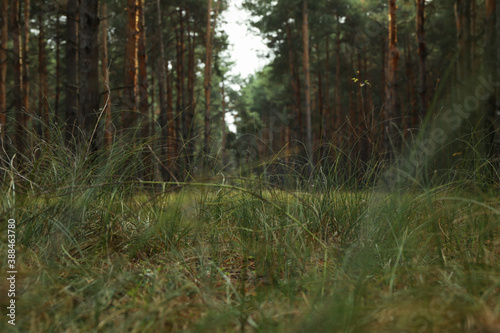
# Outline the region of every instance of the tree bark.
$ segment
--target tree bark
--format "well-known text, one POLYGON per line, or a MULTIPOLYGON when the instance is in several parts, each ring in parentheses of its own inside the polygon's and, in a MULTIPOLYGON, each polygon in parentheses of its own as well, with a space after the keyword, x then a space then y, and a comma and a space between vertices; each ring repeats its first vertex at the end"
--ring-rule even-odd
POLYGON ((112 144, 113 138, 112 122, 111 105, 111 98, 109 82, 108 57, 108 39, 107 10, 107 6, 106 2, 102 1, 101 4, 101 42, 102 46, 101 69, 104 85, 107 92, 106 92, 104 104, 104 110, 103 108, 105 122, 104 131, 104 146, 108 149, 110 149, 112 144))
POLYGON ((389 0, 389 55, 388 53, 386 96, 386 103, 384 147, 386 153, 389 158, 393 158, 396 150, 399 148, 399 140, 397 130, 399 123, 396 117, 400 115, 398 97, 398 78, 397 74, 398 68, 399 51, 397 45, 396 0, 389 0))
POLYGON ((420 119, 424 119, 428 108, 427 85, 427 71, 426 67, 427 51, 425 36, 425 0, 416 0, 417 10, 417 24, 416 33, 418 46, 419 64, 419 84, 418 88, 419 102, 419 113, 420 119))
POLYGON ((148 146, 148 142, 151 136, 150 127, 149 123, 153 120, 149 118, 149 103, 147 65, 146 34, 146 30, 144 18, 144 0, 139 0, 138 5, 138 27, 139 31, 138 42, 138 57, 139 79, 139 106, 141 117, 141 136, 143 147, 144 179, 151 182, 154 178, 154 169, 151 152, 148 146))
MULTIPOLYGON (((188 169, 190 168, 191 160, 194 153, 194 143, 192 139, 194 136, 193 130, 194 130, 192 125, 195 114, 195 108, 196 104, 195 95, 196 72, 195 63, 195 44, 194 36, 190 35, 192 34, 189 22, 190 22, 189 18, 187 19, 188 25, 188 49, 189 47, 188 62, 187 84, 188 94, 188 105, 186 109, 186 117, 185 122, 183 125, 187 132, 185 137, 186 153, 185 161, 188 169)), ((186 14, 189 16, 189 13, 186 14)))
POLYGON ((336 138, 335 142, 338 147, 342 144, 343 137, 341 128, 342 126, 342 114, 341 105, 340 82, 340 31, 340 19, 337 13, 336 15, 337 30, 336 33, 336 50, 335 48, 336 56, 336 62, 335 85, 335 110, 334 115, 333 126, 336 132, 336 138))
POLYGON ((325 91, 324 95, 325 100, 324 109, 324 124, 325 138, 329 137, 331 132, 334 129, 330 125, 332 122, 332 116, 330 108, 330 74, 329 76, 330 70, 330 60, 329 39, 330 35, 327 35, 325 39, 326 58, 325 59, 325 71, 326 75, 325 80, 325 91))
POLYGON ((177 111, 178 116, 177 116, 179 123, 178 130, 182 132, 184 140, 188 134, 188 130, 185 125, 186 123, 185 90, 185 34, 184 23, 185 19, 183 14, 184 10, 181 8, 178 9, 179 21, 178 44, 178 55, 177 63, 178 69, 177 73, 178 79, 178 103, 179 107, 177 111))
MULTIPOLYGON (((489 0, 488 2, 492 12, 496 14, 495 30, 496 48, 496 64, 491 68, 496 68, 496 75, 495 79, 496 83, 500 77, 500 4, 496 3, 491 4, 489 0)), ((500 90, 497 86, 495 100, 496 106, 496 110, 493 110, 494 113, 492 117, 493 126, 494 134, 494 155, 498 158, 500 158, 500 115, 498 111, 500 108, 500 90)), ((497 159, 496 165, 500 167, 500 163, 497 159)), ((488 70, 491 71, 491 69, 488 70)))
POLYGON ((315 44, 316 51, 317 57, 316 61, 317 65, 317 69, 316 73, 317 79, 317 89, 318 107, 320 127, 319 130, 319 144, 320 148, 319 157, 320 161, 323 158, 324 154, 323 144, 326 142, 326 114, 324 108, 323 83, 323 77, 321 72, 320 57, 320 49, 319 44, 315 44))
MULTIPOLYGON (((38 67, 39 85, 39 117, 44 120, 42 125, 44 136, 46 141, 50 141, 50 119, 48 100, 48 89, 47 70, 46 53, 45 30, 43 23, 42 13, 38 13, 38 24, 39 28, 38 45, 39 50, 38 57, 39 69, 38 67)), ((41 0, 39 3, 41 4, 41 0)))
POLYGON ((76 120, 79 106, 79 89, 78 70, 79 58, 78 37, 79 33, 78 16, 78 11, 79 5, 78 0, 68 0, 66 14, 66 44, 65 67, 66 76, 65 93, 65 112, 66 118, 65 120, 67 128, 66 133, 66 142, 68 143, 72 142, 77 132, 76 126, 77 126, 76 120))
POLYGON ((11 5, 12 17, 11 26, 13 45, 13 58, 14 80, 14 100, 16 124, 15 127, 14 142, 16 149, 20 152, 24 152, 25 148, 24 139, 24 135, 26 130, 26 116, 22 109, 22 100, 23 86, 22 82, 23 78, 22 69, 22 60, 23 62, 20 22, 20 5, 19 0, 13 0, 11 5))
POLYGON ((160 0, 156 0, 157 10, 157 22, 160 53, 157 66, 159 93, 160 115, 161 139, 161 144, 160 148, 161 152, 161 161, 163 165, 161 167, 161 174, 164 181, 168 181, 172 179, 173 164, 175 149, 174 145, 175 135, 175 131, 172 130, 173 124, 173 118, 171 84, 170 78, 168 82, 168 101, 166 100, 167 96, 167 67, 165 60, 162 25, 162 17, 160 0))
POLYGON ((137 120, 137 78, 138 66, 137 62, 138 26, 138 0, 128 0, 127 5, 126 43, 125 47, 124 70, 125 71, 124 78, 123 101, 125 110, 122 113, 122 130, 127 131, 136 126, 137 120))
POLYGON ((5 137, 6 129, 6 114, 7 108, 6 97, 7 99, 6 90, 7 57, 8 29, 8 0, 1 0, 0 3, 0 44, 0 140, 5 137))
POLYGON ((144 22, 144 0, 139 0, 138 9, 138 27, 139 31, 138 44, 138 54, 139 82, 139 98, 140 96, 139 104, 140 112, 143 119, 141 126, 142 130, 142 136, 145 140, 150 136, 148 123, 149 107, 148 81, 147 70, 147 61, 146 38, 146 28, 144 22))
POLYGON ((60 66, 61 68, 60 59, 60 42, 61 38, 60 33, 60 17, 58 12, 56 15, 56 71, 55 76, 56 74, 55 81, 56 79, 55 96, 55 105, 54 110, 56 118, 57 120, 60 116, 61 119, 65 118, 59 114, 60 94, 60 66))
POLYGON ((80 37, 79 43, 80 47, 79 54, 80 101, 79 105, 78 122, 79 126, 84 130, 85 140, 90 146, 91 150, 97 149, 97 143, 92 137, 94 133, 94 129, 97 124, 99 109, 99 55, 98 42, 99 28, 98 5, 98 0, 86 0, 81 2, 80 11, 79 29, 80 37))
POLYGON ((25 0, 24 5, 24 26, 22 46, 23 48, 22 54, 23 58, 22 63, 22 103, 23 113, 25 118, 24 123, 27 128, 29 127, 29 123, 31 123, 30 110, 30 76, 29 72, 30 68, 29 59, 29 47, 30 25, 30 10, 31 4, 30 0, 25 0))
POLYGON ((286 26, 287 27, 286 34, 288 50, 289 67, 291 79, 291 84, 294 95, 293 114, 297 116, 298 128, 298 135, 299 139, 302 139, 302 131, 303 127, 302 122, 301 103, 300 84, 300 78, 295 66, 295 55, 292 43, 291 30, 290 24, 288 22, 286 26))
MULTIPOLYGON (((207 14, 206 35, 206 44, 205 48, 206 52, 205 66, 204 81, 205 103, 205 119, 204 148, 204 152, 206 155, 209 153, 209 149, 211 132, 210 119, 211 103, 210 99, 211 89, 212 55, 212 26, 211 22, 212 0, 208 0, 207 14)), ((203 158, 206 159, 206 156, 203 158)))
POLYGON ((310 76, 309 48, 309 38, 308 15, 308 0, 303 0, 303 23, 302 27, 303 39, 303 62, 305 81, 304 92, 305 90, 305 99, 306 133, 306 141, 307 157, 309 160, 309 171, 312 172, 314 166, 314 162, 312 142, 311 112, 311 99, 310 76))
POLYGON ((458 58, 457 65, 458 91, 459 96, 461 97, 465 83, 465 81, 469 78, 471 65, 471 56, 470 23, 470 0, 455 0, 455 17, 457 37, 458 58))

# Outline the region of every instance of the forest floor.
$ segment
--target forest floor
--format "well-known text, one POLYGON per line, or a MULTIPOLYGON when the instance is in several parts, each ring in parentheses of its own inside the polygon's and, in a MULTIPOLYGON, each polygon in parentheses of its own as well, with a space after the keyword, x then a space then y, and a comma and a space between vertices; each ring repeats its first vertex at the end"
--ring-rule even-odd
MULTIPOLYGON (((120 186, 86 186, 77 190, 18 195, 7 192, 2 199, 2 219, 15 218, 17 223, 16 266, 16 326, 8 325, 5 316, 0 322, 1 332, 31 332, 309 332, 500 332, 500 201, 498 193, 451 184, 431 189, 400 192, 359 191, 325 187, 310 193, 285 191, 250 183, 234 185, 223 184, 193 185, 180 189, 153 194, 120 186)), ((0 305, 3 310, 8 306, 8 281, 3 278, 0 287, 0 305)), ((0 247, 2 253, 7 253, 7 234, 4 230, 0 247)), ((1 269, 6 272, 6 258, 1 269)))

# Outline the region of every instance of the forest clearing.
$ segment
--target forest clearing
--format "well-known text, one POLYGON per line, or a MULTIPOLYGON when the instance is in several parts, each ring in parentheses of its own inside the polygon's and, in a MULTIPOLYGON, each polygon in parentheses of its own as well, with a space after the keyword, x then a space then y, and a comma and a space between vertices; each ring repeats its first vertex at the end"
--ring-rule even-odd
POLYGON ((0 174, 1 332, 500 332, 500 7, 495 0, 109 0, 0 0, 0 174), (261 56, 262 66, 246 77, 237 69, 249 59, 235 59, 234 31, 237 25, 246 25, 268 48, 261 56))

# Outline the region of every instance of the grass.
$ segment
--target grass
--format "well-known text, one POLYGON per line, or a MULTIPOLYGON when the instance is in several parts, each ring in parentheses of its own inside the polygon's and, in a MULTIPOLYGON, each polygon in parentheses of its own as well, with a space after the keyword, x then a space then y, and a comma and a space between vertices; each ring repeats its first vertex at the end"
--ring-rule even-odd
MULTIPOLYGON (((76 153, 47 144, 40 144, 36 163, 27 158, 22 172, 12 166, 6 165, 0 206, 2 225, 11 217, 17 220, 17 319, 15 327, 8 325, 4 317, 0 322, 0 331, 23 332, 125 332, 309 332, 496 332, 500 330, 500 204, 497 178, 487 179, 492 185, 487 188, 476 183, 477 168, 470 171, 472 181, 465 182, 455 179, 432 187, 418 186, 403 191, 374 186, 359 188, 329 183, 337 170, 320 171, 309 190, 285 190, 255 179, 216 177, 204 182, 163 183, 138 181, 133 176, 140 168, 141 150, 125 153, 118 145, 105 154, 76 153)), ((4 278, 0 284, 0 308, 7 307, 7 282, 4 278)), ((0 253, 7 253, 7 232, 3 229, 0 253)), ((0 270, 7 271, 5 255, 0 270)))

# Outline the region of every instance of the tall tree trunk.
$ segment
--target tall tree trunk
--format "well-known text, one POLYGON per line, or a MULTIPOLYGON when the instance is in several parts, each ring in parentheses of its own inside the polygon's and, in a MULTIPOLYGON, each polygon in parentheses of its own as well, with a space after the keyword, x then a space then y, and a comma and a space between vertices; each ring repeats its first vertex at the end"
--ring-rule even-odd
MULTIPOLYGON (((483 65, 482 74, 485 78, 489 75, 493 75, 493 81, 497 81, 499 74, 491 70, 497 68, 497 56, 498 48, 500 48, 500 40, 498 46, 497 46, 495 25, 499 23, 497 23, 498 18, 496 14, 497 7, 496 0, 487 0, 486 4, 485 31, 484 44, 483 65)), ((487 144, 490 146, 486 148, 493 157, 500 157, 500 147, 495 148, 495 144, 500 143, 500 123, 496 123, 496 114, 498 100, 496 101, 497 96, 493 93, 491 93, 486 103, 485 127, 488 134, 487 144)), ((500 9, 498 13, 500 16, 500 9)))
POLYGON ((7 109, 6 98, 7 98, 6 91, 6 84, 7 62, 7 57, 8 29, 8 0, 1 0, 0 3, 0 141, 4 138, 6 131, 6 113, 7 109))
POLYGON ((171 97, 171 84, 169 79, 168 90, 168 104, 166 99, 167 95, 167 67, 165 60, 162 26, 162 17, 160 0, 156 0, 157 10, 157 22, 160 53, 157 66, 159 93, 160 115, 161 139, 161 161, 163 165, 161 167, 161 172, 163 180, 167 181, 172 179, 173 166, 175 131, 172 131, 173 121, 171 97))
POLYGON ((185 126, 186 122, 185 82, 185 31, 184 24, 185 20, 184 15, 184 10, 181 8, 178 9, 179 21, 179 36, 178 43, 179 41, 178 52, 178 75, 179 79, 178 86, 178 94, 180 108, 177 110, 179 121, 178 131, 182 132, 183 136, 183 139, 187 137, 188 130, 185 126))
POLYGON ((342 114, 341 102, 340 85, 340 68, 341 64, 340 59, 340 19, 338 13, 336 15, 337 30, 336 28, 336 50, 335 48, 336 56, 336 62, 335 85, 335 107, 333 128, 335 128, 336 133, 336 138, 335 142, 337 146, 341 146, 343 137, 341 128, 343 119, 342 114))
POLYGON ((314 164, 312 141, 311 114, 311 99, 310 76, 309 48, 309 38, 308 15, 308 0, 303 0, 303 24, 302 28, 303 38, 303 63, 305 79, 305 84, 304 88, 305 92, 305 105, 306 127, 306 145, 307 153, 309 161, 309 171, 312 172, 314 164))
POLYGON ((477 40, 476 31, 476 19, 477 15, 476 10, 477 7, 476 0, 470 0, 470 48, 471 66, 471 70, 474 74, 478 63, 478 57, 476 57, 477 40))
POLYGON ((226 149, 227 141, 227 130, 226 128, 227 126, 225 117, 226 113, 226 102, 225 97, 226 99, 225 90, 225 80, 223 76, 221 79, 221 99, 222 115, 221 119, 222 133, 221 148, 222 146, 222 163, 224 164, 226 163, 227 155, 226 149))
POLYGON ((389 56, 387 69, 386 101, 385 134, 384 138, 385 140, 384 148, 389 158, 393 158, 395 152, 399 147, 397 128, 400 128, 396 117, 400 115, 399 109, 397 80, 398 81, 397 73, 398 67, 399 51, 397 47, 397 35, 396 6, 396 0, 389 0, 389 56))
POLYGON ((19 0, 13 0, 11 5, 12 15, 11 27, 13 43, 13 57, 14 79, 14 101, 16 120, 14 143, 18 152, 25 152, 25 146, 24 139, 26 128, 26 119, 25 114, 22 109, 23 104, 22 103, 23 86, 22 81, 23 77, 22 70, 22 60, 23 62, 20 22, 20 5, 19 0))
MULTIPOLYGON (((38 57, 39 69, 38 67, 39 81, 39 117, 44 120, 42 125, 44 136, 46 141, 50 141, 50 119, 48 100, 48 89, 47 72, 46 51, 45 32, 45 28, 43 24, 43 20, 42 13, 38 13, 38 24, 39 28, 38 45, 39 50, 38 57)), ((41 1, 38 2, 41 4, 41 1)))
POLYGON ((187 19, 188 25, 188 46, 189 50, 188 59, 188 84, 188 105, 186 111, 186 117, 185 122, 182 126, 187 130, 185 138, 186 152, 185 162, 188 170, 190 168, 191 160, 194 153, 194 143, 192 139, 194 137, 193 128, 193 120, 195 116, 195 107, 196 103, 195 96, 195 82, 196 78, 195 57, 195 43, 194 38, 191 31, 189 18, 187 19))
POLYGON ((111 147, 113 139, 112 121, 111 106, 111 98, 109 82, 108 57, 108 32, 107 5, 105 1, 101 1, 101 42, 102 46, 101 69, 103 80, 106 91, 106 97, 104 103, 104 110, 103 108, 105 122, 104 131, 104 145, 108 150, 111 147))
POLYGON ((86 143, 90 145, 91 150, 97 150, 97 145, 96 140, 92 137, 94 133, 94 129, 97 124, 99 108, 99 56, 98 41, 99 31, 98 0, 86 0, 81 2, 80 13, 80 42, 79 60, 80 84, 80 101, 78 117, 79 126, 84 130, 86 143))
POLYGON ((139 0, 138 15, 139 20, 138 25, 139 32, 138 39, 138 51, 139 95, 140 98, 139 103, 140 112, 143 119, 141 126, 143 131, 142 135, 144 139, 150 136, 148 128, 149 102, 148 86, 147 65, 146 35, 146 29, 144 21, 144 0, 139 0))
POLYGON ((57 119, 58 118, 63 119, 62 115, 59 114, 60 94, 60 72, 61 74, 60 67, 60 42, 61 38, 60 33, 60 18, 59 13, 56 13, 56 71, 55 76, 56 74, 55 81, 56 79, 55 96, 55 104, 54 111, 57 119))
POLYGON ((326 51, 325 66, 325 88, 324 99, 325 97, 324 114, 325 138, 329 137, 331 132, 334 129, 330 126, 332 122, 332 116, 330 108, 330 60, 329 39, 330 35, 327 35, 325 39, 326 39, 325 44, 326 51))
POLYGON ((458 85, 459 83, 458 93, 461 97, 465 83, 465 81, 469 78, 471 65, 470 40, 470 0, 455 0, 455 17, 457 37, 458 56, 457 67, 458 85))
POLYGON ((324 107, 323 84, 323 77, 321 71, 320 56, 321 58, 320 52, 320 48, 318 44, 315 44, 317 59, 316 58, 317 68, 316 74, 317 78, 317 90, 318 106, 320 127, 319 130, 319 145, 320 149, 319 156, 320 161, 324 156, 324 149, 323 145, 326 141, 326 115, 324 111, 324 107))
MULTIPOLYGON (((212 56, 212 27, 211 20, 212 4, 212 0, 208 0, 207 16, 206 35, 206 44, 205 48, 206 52, 205 66, 204 81, 205 103, 205 119, 204 148, 204 153, 207 155, 209 152, 210 138, 211 132, 210 115, 211 103, 210 99, 211 89, 212 56)), ((204 159, 205 161, 206 157, 205 155, 204 159)))
POLYGON ((138 27, 139 31, 138 42, 138 57, 139 79, 139 107, 142 120, 140 124, 141 128, 141 135, 144 147, 143 154, 143 159, 145 174, 145 180, 152 181, 154 177, 154 170, 152 160, 152 155, 150 149, 146 146, 151 136, 149 123, 153 120, 149 118, 149 101, 148 86, 147 63, 146 36, 146 29, 144 19, 144 0, 139 0, 138 7, 138 27))
POLYGON ((77 133, 76 122, 79 104, 79 89, 78 70, 79 58, 78 37, 79 33, 78 16, 79 0, 68 0, 67 5, 66 33, 65 31, 66 39, 65 72, 66 73, 65 96, 65 111, 66 117, 65 121, 67 126, 66 137, 66 142, 71 143, 77 133))
POLYGON ((302 124, 301 101, 301 97, 299 85, 300 85, 300 78, 295 66, 295 56, 294 49, 292 44, 291 29, 290 25, 287 21, 286 28, 287 28, 286 33, 288 52, 289 68, 290 72, 292 89, 294 94, 293 115, 297 115, 298 127, 298 135, 299 139, 302 139, 302 124))
POLYGON ((22 96, 23 98, 22 103, 23 113, 25 118, 24 122, 27 128, 31 122, 30 111, 30 76, 29 72, 30 68, 29 59, 29 47, 30 25, 30 10, 31 4, 30 0, 24 0, 24 23, 23 40, 22 45, 23 49, 22 54, 23 58, 22 63, 22 96))
POLYGON ((423 119, 426 115, 428 107, 427 86, 427 71, 426 67, 427 51, 425 36, 425 0, 416 0, 417 10, 417 24, 416 33, 418 46, 419 64, 419 83, 418 87, 419 101, 419 111, 420 119, 423 119))
POLYGON ((124 78, 123 101, 125 109, 122 114, 122 130, 125 131, 129 130, 136 126, 137 120, 137 78, 138 66, 137 62, 138 26, 138 0, 128 0, 127 5, 126 43, 125 48, 124 69, 125 71, 124 78))
MULTIPOLYGON (((500 77, 500 4, 496 3, 496 5, 492 4, 488 4, 492 12, 496 14, 495 31, 496 47, 496 66, 491 67, 496 69, 496 75, 495 79, 496 83, 500 77)), ((494 143, 496 143, 496 150, 494 153, 498 159, 500 156, 500 115, 497 110, 500 110, 500 88, 497 87, 495 100, 496 104, 496 111, 492 118, 493 125, 495 133, 494 143)), ((496 166, 499 167, 500 165, 500 161, 497 160, 496 166)), ((491 69, 488 70, 491 71, 491 69)))
POLYGON ((404 122, 403 127, 405 135, 405 139, 407 137, 409 132, 408 129, 417 127, 418 119, 417 111, 414 107, 415 101, 415 86, 413 70, 413 65, 411 45, 409 37, 406 42, 405 49, 405 70, 407 85, 407 105, 404 112, 404 116, 403 120, 404 122))

